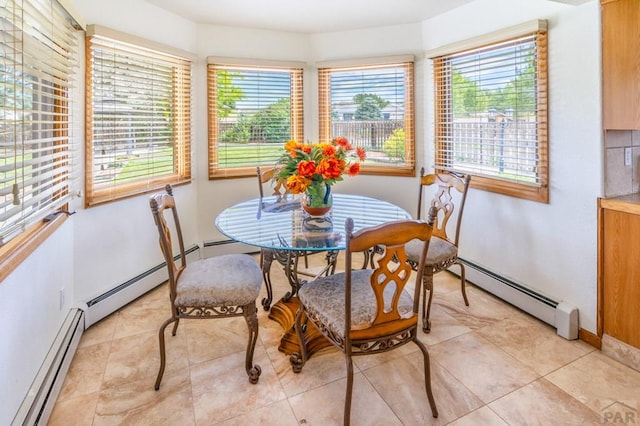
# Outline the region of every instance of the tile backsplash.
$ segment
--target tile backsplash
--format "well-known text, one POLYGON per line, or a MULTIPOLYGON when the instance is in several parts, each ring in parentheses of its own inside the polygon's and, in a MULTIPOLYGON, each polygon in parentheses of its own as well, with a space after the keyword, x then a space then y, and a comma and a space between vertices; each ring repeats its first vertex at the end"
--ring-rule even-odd
POLYGON ((604 135, 605 151, 605 197, 612 197, 640 192, 640 130, 606 130, 604 135))

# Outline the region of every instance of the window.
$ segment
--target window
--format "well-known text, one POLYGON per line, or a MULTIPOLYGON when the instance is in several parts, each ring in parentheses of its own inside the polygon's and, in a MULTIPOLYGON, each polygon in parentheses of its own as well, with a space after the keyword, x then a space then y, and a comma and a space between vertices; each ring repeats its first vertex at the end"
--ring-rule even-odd
POLYGON ((255 176, 256 166, 265 165, 274 166, 281 154, 283 145, 288 140, 295 139, 303 142, 303 66, 297 63, 293 64, 276 62, 267 64, 257 65, 227 58, 209 58, 208 73, 209 179, 248 176, 255 176))
MULTIPOLYGON (((72 103, 70 97, 77 64, 77 46, 76 23, 57 2, 50 0, 9 0, 0 7, 0 127, 0 247, 50 213, 65 206, 72 194, 71 186, 75 177, 73 157, 78 137, 70 126, 72 103)), ((22 241, 20 237, 13 241, 22 241)))
POLYGON ((176 185, 189 182, 191 178, 191 81, 192 63, 187 55, 174 54, 169 48, 149 48, 147 42, 106 29, 90 26, 87 39, 86 162, 86 202, 88 206, 155 190, 169 183, 176 185))
POLYGON ((434 57, 433 64, 435 91, 435 169, 472 174, 472 187, 522 198, 548 203, 547 104, 547 35, 546 28, 526 35, 434 57))
POLYGON ((362 165, 362 174, 414 175, 415 171, 414 108, 414 69, 413 58, 407 56, 372 60, 373 64, 346 65, 320 64, 318 71, 319 89, 320 140, 325 141, 344 135, 355 146, 365 147, 368 159, 362 165))

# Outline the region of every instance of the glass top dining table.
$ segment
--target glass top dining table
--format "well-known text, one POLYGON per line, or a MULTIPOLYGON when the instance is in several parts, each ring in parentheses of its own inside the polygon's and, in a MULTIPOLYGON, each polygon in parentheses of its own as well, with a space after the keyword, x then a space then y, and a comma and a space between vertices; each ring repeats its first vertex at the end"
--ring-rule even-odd
MULTIPOLYGON (((278 349, 288 355, 299 350, 299 345, 292 321, 298 308, 297 292, 306 282, 300 275, 315 277, 334 273, 338 253, 346 248, 345 223, 347 218, 352 218, 354 222, 354 231, 392 221, 408 219, 412 216, 403 209, 389 202, 364 196, 345 194, 333 194, 333 206, 329 213, 321 217, 310 216, 302 209, 299 198, 292 197, 282 198, 272 196, 245 201, 232 206, 222 211, 216 218, 215 223, 218 230, 233 240, 261 248, 260 262, 267 294, 262 301, 263 308, 269 311, 269 318, 279 323, 285 331, 278 349), (278 302, 271 306, 273 295, 270 271, 274 259, 281 265, 291 288, 278 302), (298 269, 298 259, 304 258, 306 264, 306 255, 315 252, 325 252, 326 266, 320 271, 309 274, 298 269)), ((309 355, 323 348, 331 345, 315 327, 307 327, 305 341, 308 346, 309 355)), ((365 257, 364 266, 369 258, 365 257)))
POLYGON ((354 220, 354 231, 392 221, 410 219, 411 215, 405 210, 389 202, 369 197, 349 194, 333 194, 333 206, 329 213, 322 217, 309 216, 301 207, 300 200, 291 196, 280 200, 275 196, 253 199, 236 204, 224 210, 216 217, 215 224, 219 231, 233 240, 265 249, 314 252, 331 250, 336 251, 345 250, 345 222, 348 217, 354 220))

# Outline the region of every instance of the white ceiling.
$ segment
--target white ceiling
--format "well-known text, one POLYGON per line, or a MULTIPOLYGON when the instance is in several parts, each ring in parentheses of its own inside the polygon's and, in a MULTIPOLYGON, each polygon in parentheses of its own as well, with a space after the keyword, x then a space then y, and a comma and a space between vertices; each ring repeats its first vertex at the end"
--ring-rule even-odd
POLYGON ((312 33, 352 30, 364 28, 386 26, 419 22, 475 0, 298 0, 146 0, 146 1, 197 23, 241 27, 312 33))

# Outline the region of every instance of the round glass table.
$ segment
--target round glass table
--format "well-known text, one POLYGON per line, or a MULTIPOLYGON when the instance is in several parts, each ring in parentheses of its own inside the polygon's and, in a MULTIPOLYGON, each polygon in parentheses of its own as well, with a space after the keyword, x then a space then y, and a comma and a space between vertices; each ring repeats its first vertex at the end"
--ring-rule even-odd
POLYGON ((329 213, 320 218, 307 215, 300 206, 300 200, 292 197, 278 200, 276 196, 254 199, 240 203, 226 209, 219 214, 215 222, 217 228, 226 236, 236 241, 267 249, 294 251, 321 251, 345 249, 345 234, 344 225, 347 218, 352 218, 354 222, 354 231, 387 222, 411 218, 410 214, 403 209, 389 202, 363 196, 343 194, 333 194, 333 207, 329 213))
MULTIPOLYGON (((299 198, 270 196, 262 198, 257 198, 236 204, 222 211, 215 219, 216 228, 226 236, 236 241, 261 248, 261 264, 267 295, 262 301, 263 308, 270 311, 269 318, 279 322, 285 330, 290 330, 298 304, 296 294, 299 289, 306 281, 299 276, 307 275, 298 268, 298 260, 310 253, 326 252, 326 265, 321 271, 310 275, 314 277, 331 274, 335 271, 336 261, 339 251, 344 250, 346 242, 345 223, 347 218, 352 218, 354 222, 354 231, 392 221, 410 219, 411 215, 405 210, 391 203, 373 198, 348 194, 333 194, 333 205, 330 212, 320 217, 310 216, 302 210, 299 198), (292 290, 284 295, 281 300, 272 307, 272 289, 270 271, 273 260, 281 264, 292 290)), ((283 338, 279 349, 287 354, 298 350, 298 344, 294 333, 288 332, 283 338)), ((364 265, 368 264, 369 259, 365 256, 364 265)), ((315 336, 309 336, 307 340, 313 340, 315 336)))

